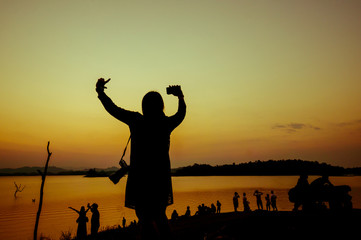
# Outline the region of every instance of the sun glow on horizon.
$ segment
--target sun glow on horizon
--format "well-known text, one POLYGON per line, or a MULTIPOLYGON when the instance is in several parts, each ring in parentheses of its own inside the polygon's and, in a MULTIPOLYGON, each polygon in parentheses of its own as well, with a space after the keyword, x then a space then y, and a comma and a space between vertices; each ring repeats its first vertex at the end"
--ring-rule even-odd
POLYGON ((159 1, 151 3, 147 1, 127 2, 122 1, 60 2, 39 1, 32 3, 23 0, 19 2, 5 2, 1 4, 0 13, 2 37, 0 41, 0 66, 2 78, 0 85, 0 108, 2 113, 0 121, 0 168, 42 165, 46 154, 46 142, 50 141, 53 154, 52 164, 61 167, 106 167, 116 165, 129 135, 128 127, 110 116, 102 107, 95 91, 95 83, 98 77, 111 78, 106 92, 118 106, 141 113, 141 100, 145 93, 151 90, 159 91, 163 95, 166 115, 173 115, 177 109, 177 99, 166 94, 165 89, 168 85, 178 84, 182 86, 187 106, 186 119, 171 135, 171 148, 172 168, 197 163, 221 164, 259 160, 298 158, 348 167, 360 166, 361 154, 361 117, 360 112, 361 64, 361 3, 357 1, 340 2, 334 1, 313 1, 291 2, 284 0, 274 2, 232 1, 159 1))

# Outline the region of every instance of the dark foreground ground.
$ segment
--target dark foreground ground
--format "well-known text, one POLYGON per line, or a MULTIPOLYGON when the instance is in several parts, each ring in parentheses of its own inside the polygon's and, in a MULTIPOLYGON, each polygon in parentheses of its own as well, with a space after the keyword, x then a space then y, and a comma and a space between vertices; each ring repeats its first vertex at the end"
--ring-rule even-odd
MULTIPOLYGON (((294 212, 285 211, 273 212, 260 211, 216 214, 203 216, 195 216, 185 219, 180 219, 170 223, 174 240, 195 240, 232 239, 244 239, 248 238, 257 239, 346 239, 360 239, 361 233, 361 209, 355 209, 350 212, 344 213, 339 213, 327 211, 316 213, 294 212)), ((139 239, 137 236, 137 227, 124 229, 118 228, 101 232, 98 239, 108 240, 119 239, 139 239)))

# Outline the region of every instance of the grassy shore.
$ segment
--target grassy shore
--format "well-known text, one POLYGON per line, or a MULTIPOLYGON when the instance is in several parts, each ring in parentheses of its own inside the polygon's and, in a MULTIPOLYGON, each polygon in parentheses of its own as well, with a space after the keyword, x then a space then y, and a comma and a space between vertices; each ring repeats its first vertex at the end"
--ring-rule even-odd
MULTIPOLYGON (((201 216, 194 216, 170 222, 173 240, 196 240, 235 239, 243 239, 247 238, 258 239, 272 238, 279 239, 297 239, 301 238, 308 239, 323 239, 339 237, 346 239, 360 235, 361 221, 361 209, 355 209, 349 212, 334 212, 326 211, 315 213, 280 211, 274 212, 260 211, 229 213, 225 213, 201 216)), ((134 240, 139 238, 137 235, 138 231, 137 227, 123 229, 121 228, 115 228, 100 232, 98 238, 103 240, 124 239, 134 240)))

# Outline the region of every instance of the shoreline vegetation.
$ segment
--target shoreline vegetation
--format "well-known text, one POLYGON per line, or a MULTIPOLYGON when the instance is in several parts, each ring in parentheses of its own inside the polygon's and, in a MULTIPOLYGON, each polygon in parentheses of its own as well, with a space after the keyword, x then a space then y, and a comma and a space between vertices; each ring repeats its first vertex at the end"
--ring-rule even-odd
MULTIPOLYGON (((320 163, 316 161, 308 161, 296 159, 289 159, 287 160, 279 160, 257 161, 245 163, 219 165, 213 166, 206 164, 196 164, 189 166, 172 169, 172 176, 291 176, 304 174, 311 175, 346 176, 361 176, 361 167, 350 168, 346 168, 338 166, 334 166, 324 163, 320 163)), ((107 177, 118 170, 117 166, 104 169, 93 168, 82 170, 69 170, 53 166, 49 166, 47 175, 83 175, 86 177, 107 177)), ((43 171, 44 167, 22 167, 20 168, 6 168, 0 169, 0 176, 34 176, 39 175, 39 171, 43 171)))

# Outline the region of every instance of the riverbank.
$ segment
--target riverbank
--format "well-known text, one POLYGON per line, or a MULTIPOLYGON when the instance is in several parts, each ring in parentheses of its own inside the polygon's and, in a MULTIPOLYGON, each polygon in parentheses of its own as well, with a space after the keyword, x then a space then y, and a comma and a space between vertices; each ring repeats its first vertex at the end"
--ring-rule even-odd
MULTIPOLYGON (((173 239, 176 240, 201 240, 205 239, 209 240, 222 239, 243 239, 246 237, 251 237, 255 239, 271 238, 294 239, 302 238, 313 239, 317 238, 324 239, 339 236, 344 237, 358 236, 361 223, 361 209, 355 209, 349 212, 339 213, 327 211, 316 213, 281 211, 274 212, 260 211, 229 213, 225 213, 201 216, 194 216, 187 218, 179 219, 175 221, 170 221, 173 239)), ((137 239, 137 227, 123 229, 121 228, 109 229, 99 233, 99 239, 107 240, 118 239, 137 239)))

